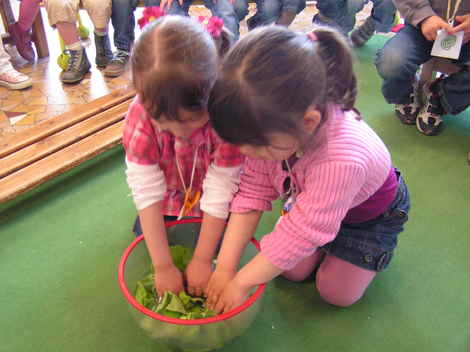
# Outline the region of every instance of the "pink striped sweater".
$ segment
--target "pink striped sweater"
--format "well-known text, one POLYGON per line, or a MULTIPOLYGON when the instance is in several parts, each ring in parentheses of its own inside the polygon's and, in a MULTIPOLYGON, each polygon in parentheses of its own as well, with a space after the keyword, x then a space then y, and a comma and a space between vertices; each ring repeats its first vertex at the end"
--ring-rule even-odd
MULTIPOLYGON (((344 112, 335 105, 328 108, 329 117, 316 134, 314 141, 292 167, 292 172, 298 191, 295 204, 289 212, 280 219, 271 233, 264 236, 261 242, 262 254, 274 265, 284 270, 289 270, 304 258, 314 253, 316 248, 334 240, 342 222, 349 210, 365 202, 378 191, 389 177, 392 167, 390 155, 385 145, 372 129, 352 111, 344 112)), ((283 183, 289 172, 282 170, 282 162, 247 158, 243 169, 239 191, 232 202, 231 212, 240 213, 252 210, 271 211, 271 202, 279 197, 283 192, 283 183)), ((395 194, 395 188, 390 199, 389 205, 395 194)), ((383 207, 383 202, 379 202, 377 207, 383 207)), ((386 209, 377 209, 380 213, 386 209)))

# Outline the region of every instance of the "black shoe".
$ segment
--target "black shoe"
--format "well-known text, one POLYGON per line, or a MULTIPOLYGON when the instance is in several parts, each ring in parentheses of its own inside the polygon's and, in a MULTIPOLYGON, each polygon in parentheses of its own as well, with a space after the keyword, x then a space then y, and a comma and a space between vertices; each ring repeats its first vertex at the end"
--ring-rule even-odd
POLYGON ((64 83, 75 83, 80 82, 89 71, 91 67, 91 65, 87 57, 86 52, 84 48, 78 50, 68 50, 70 57, 68 61, 67 67, 61 74, 61 81, 64 83))
POLYGON ((104 71, 105 76, 112 77, 117 77, 121 75, 125 70, 130 57, 130 53, 126 51, 121 50, 117 50, 117 51, 113 56, 112 60, 109 62, 104 71))
POLYGON ((113 54, 111 48, 109 37, 107 34, 104 36, 100 36, 95 33, 94 35, 96 51, 96 55, 95 62, 98 67, 102 68, 106 67, 113 57, 113 54))
POLYGON ((404 124, 408 125, 412 125, 416 124, 416 119, 420 109, 420 106, 418 96, 418 84, 415 79, 412 88, 412 92, 410 95, 410 102, 406 104, 395 104, 395 113, 399 120, 404 124))
POLYGON ((424 94, 424 101, 423 106, 420 111, 417 117, 416 122, 417 129, 422 133, 426 135, 431 136, 439 134, 442 130, 443 126, 442 121, 442 116, 446 113, 440 102, 440 96, 434 91, 436 81, 429 84, 425 84, 423 88, 424 94))

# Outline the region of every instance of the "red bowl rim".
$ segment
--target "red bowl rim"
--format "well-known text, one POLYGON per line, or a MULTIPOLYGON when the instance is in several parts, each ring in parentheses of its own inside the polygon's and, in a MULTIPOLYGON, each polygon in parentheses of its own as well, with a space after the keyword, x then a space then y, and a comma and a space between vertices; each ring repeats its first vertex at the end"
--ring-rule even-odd
MULTIPOLYGON (((168 323, 180 325, 201 325, 214 323, 226 320, 244 311, 260 298, 265 290, 266 284, 260 284, 252 295, 241 305, 225 313, 213 317, 189 320, 169 317, 158 314, 146 308, 138 303, 128 289, 124 279, 126 262, 133 249, 144 239, 143 235, 138 237, 127 247, 122 256, 119 264, 118 275, 118 280, 120 288, 126 299, 136 310, 156 320, 168 323)), ((194 218, 192 219, 185 219, 168 222, 166 223, 166 227, 170 227, 178 224, 191 223, 201 223, 201 218, 194 218)), ((260 250, 259 242, 252 237, 251 241, 258 251, 260 250)))

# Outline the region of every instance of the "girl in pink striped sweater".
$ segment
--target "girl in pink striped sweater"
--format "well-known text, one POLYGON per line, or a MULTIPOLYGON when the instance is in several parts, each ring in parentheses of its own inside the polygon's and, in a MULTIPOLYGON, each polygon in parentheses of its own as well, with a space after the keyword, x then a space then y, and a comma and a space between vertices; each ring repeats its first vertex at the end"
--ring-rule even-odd
POLYGON ((224 60, 221 73, 211 94, 209 109, 212 125, 223 140, 238 146, 247 157, 242 173, 240 188, 231 205, 231 215, 218 260, 218 265, 210 280, 207 291, 209 306, 219 312, 229 310, 242 303, 252 288, 281 274, 292 281, 304 281, 316 268, 316 289, 325 301, 338 306, 348 306, 359 300, 378 272, 386 268, 390 261, 409 209, 409 199, 405 183, 393 166, 387 148, 354 108, 357 86, 348 45, 337 32, 326 28, 318 28, 308 35, 296 33, 286 28, 272 26, 250 32, 233 47, 224 60), (271 202, 280 197, 285 199, 283 214, 272 231, 261 239, 261 252, 237 272, 238 263, 243 250, 254 233, 263 211, 271 211, 271 202))

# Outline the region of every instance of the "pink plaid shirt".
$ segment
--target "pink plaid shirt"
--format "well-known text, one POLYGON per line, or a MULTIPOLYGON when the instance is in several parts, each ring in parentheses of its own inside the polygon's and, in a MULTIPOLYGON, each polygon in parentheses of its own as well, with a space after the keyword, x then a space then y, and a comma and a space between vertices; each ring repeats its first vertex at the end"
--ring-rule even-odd
MULTIPOLYGON (((123 140, 127 160, 140 165, 153 165, 157 164, 164 174, 167 187, 167 191, 164 201, 164 214, 177 216, 183 204, 184 196, 184 187, 181 181, 176 164, 176 157, 179 163, 187 188, 190 183, 196 148, 198 151, 194 178, 192 186, 193 190, 202 192, 202 185, 209 165, 213 163, 219 167, 233 167, 240 166, 243 160, 238 148, 222 141, 216 134, 209 123, 194 132, 189 139, 185 140, 178 138, 166 131, 159 131, 152 125, 150 116, 141 104, 137 96, 130 107, 126 117, 123 140)), ((201 216, 202 214, 198 203, 187 216, 201 216)))

